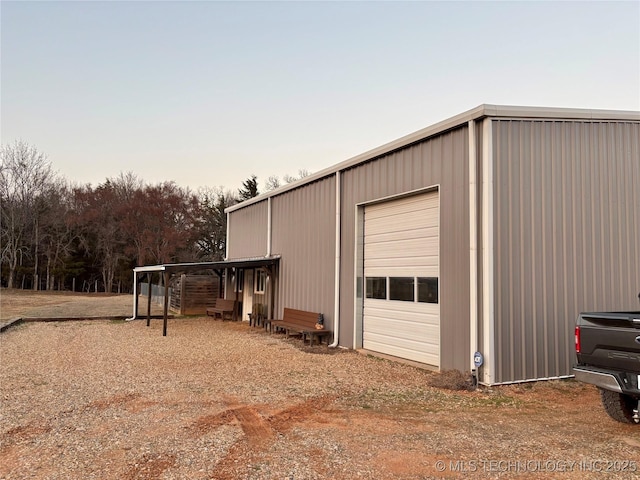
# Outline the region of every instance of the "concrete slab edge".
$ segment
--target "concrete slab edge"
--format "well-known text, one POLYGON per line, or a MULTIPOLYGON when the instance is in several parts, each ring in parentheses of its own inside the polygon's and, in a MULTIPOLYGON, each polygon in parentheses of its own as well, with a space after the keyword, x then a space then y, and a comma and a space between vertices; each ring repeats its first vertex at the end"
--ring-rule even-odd
POLYGON ((11 327, 19 324, 23 322, 23 318, 17 317, 19 318, 14 318, 7 321, 1 324, 0 325, 0 333, 2 333, 9 329, 11 327))

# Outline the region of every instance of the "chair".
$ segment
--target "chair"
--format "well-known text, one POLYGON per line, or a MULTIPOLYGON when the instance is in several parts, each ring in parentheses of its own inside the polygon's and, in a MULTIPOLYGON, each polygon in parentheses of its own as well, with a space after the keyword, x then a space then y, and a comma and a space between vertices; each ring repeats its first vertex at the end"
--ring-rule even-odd
POLYGON ((255 327, 260 326, 263 324, 265 316, 264 313, 265 309, 263 304, 259 303, 255 303, 252 307, 252 312, 248 314, 249 318, 249 325, 255 327))

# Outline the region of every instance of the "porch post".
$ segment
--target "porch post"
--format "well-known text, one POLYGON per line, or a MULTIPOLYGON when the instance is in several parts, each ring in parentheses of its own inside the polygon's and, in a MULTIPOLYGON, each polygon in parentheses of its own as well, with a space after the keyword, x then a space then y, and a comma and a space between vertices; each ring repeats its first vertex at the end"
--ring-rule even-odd
POLYGON ((163 336, 167 335, 168 308, 169 294, 169 272, 165 270, 164 275, 164 300, 163 323, 163 336))
POLYGON ((153 273, 149 271, 148 276, 148 289, 147 310, 147 322, 146 326, 149 327, 150 325, 151 300, 152 294, 152 277, 153 273))

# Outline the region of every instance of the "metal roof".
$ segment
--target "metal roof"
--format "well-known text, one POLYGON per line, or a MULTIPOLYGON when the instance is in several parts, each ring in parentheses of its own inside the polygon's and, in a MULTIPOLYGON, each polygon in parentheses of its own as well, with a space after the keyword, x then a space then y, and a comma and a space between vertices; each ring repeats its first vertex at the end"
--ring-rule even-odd
POLYGON ((518 118, 560 120, 619 120, 640 121, 640 111, 632 111, 538 107, 512 106, 483 104, 475 108, 452 117, 410 134, 308 176, 302 179, 227 208, 224 212, 232 212, 300 187, 372 159, 441 133, 463 125, 472 120, 477 120, 487 117, 518 118))
POLYGON ((136 267, 132 270, 136 273, 143 273, 169 271, 168 272, 211 269, 214 270, 237 267, 242 268, 253 268, 270 265, 278 263, 280 259, 280 254, 267 257, 256 257, 237 259, 231 259, 223 261, 211 262, 201 262, 177 263, 136 267))

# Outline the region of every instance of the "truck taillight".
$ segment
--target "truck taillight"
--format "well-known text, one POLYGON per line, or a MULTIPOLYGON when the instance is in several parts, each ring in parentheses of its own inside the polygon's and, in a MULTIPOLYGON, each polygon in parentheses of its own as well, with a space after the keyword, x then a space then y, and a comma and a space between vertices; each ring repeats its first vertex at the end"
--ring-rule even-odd
POLYGON ((580 353, 581 349, 580 340, 580 328, 581 327, 577 326, 575 328, 575 347, 576 353, 580 353))

